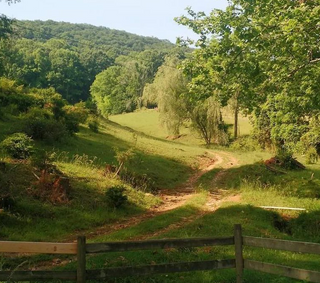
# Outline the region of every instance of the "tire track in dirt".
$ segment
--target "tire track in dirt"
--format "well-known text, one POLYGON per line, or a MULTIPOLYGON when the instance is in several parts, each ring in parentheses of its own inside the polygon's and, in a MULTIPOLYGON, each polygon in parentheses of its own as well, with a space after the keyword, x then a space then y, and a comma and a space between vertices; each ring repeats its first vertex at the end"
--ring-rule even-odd
MULTIPOLYGON (((216 168, 222 168, 222 170, 218 172, 211 183, 215 183, 223 178, 227 169, 238 165, 239 161, 231 154, 227 152, 217 151, 218 152, 209 151, 204 155, 199 157, 199 169, 188 180, 185 184, 181 185, 175 189, 167 190, 160 190, 159 195, 162 200, 162 204, 152 208, 148 211, 139 215, 122 220, 112 224, 108 224, 87 232, 83 233, 88 239, 93 239, 102 235, 108 235, 116 231, 132 227, 152 218, 181 207, 196 194, 196 184, 200 177, 206 173, 216 168)), ((184 223, 188 223, 199 216, 200 217, 205 214, 216 210, 224 200, 222 197, 222 192, 218 190, 215 190, 208 193, 208 199, 202 212, 201 209, 198 214, 184 219, 177 224, 174 223, 163 229, 171 230, 168 227, 182 227, 184 223)), ((76 233, 64 240, 66 241, 74 241, 76 237, 76 233)), ((162 233, 161 231, 156 233, 162 233)))
MULTIPOLYGON (((218 172, 212 181, 213 184, 224 178, 227 169, 238 165, 239 161, 230 153, 220 151, 216 152, 212 151, 208 151, 205 155, 199 157, 199 169, 190 177, 186 183, 172 190, 160 190, 160 196, 163 202, 159 205, 142 214, 125 219, 112 224, 108 224, 92 230, 80 233, 87 237, 87 239, 94 239, 100 236, 109 235, 117 231, 129 228, 160 215, 183 206, 190 199, 196 195, 196 184, 200 177, 206 173, 216 168, 222 168, 222 170, 218 172)), ((220 207, 223 202, 228 201, 239 201, 239 196, 223 197, 222 190, 216 189, 213 191, 209 192, 205 205, 193 215, 188 217, 182 218, 177 222, 171 224, 164 228, 157 231, 140 236, 130 238, 130 240, 144 240, 152 237, 156 237, 175 229, 181 228, 191 223, 207 214, 212 213, 220 207)), ((50 261, 40 262, 31 270, 42 270, 50 268, 54 266, 62 266, 67 264, 74 260, 70 258, 66 260, 60 260, 59 258, 55 258, 50 261)), ((74 233, 65 239, 64 242, 76 241, 76 238, 79 233, 74 233)))

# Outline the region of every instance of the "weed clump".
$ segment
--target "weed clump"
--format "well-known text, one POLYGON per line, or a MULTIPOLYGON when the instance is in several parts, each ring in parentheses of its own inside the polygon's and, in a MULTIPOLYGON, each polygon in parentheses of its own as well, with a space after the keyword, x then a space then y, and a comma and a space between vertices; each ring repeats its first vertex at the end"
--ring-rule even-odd
POLYGON ((65 178, 58 175, 50 173, 42 169, 40 177, 37 177, 37 181, 33 185, 33 187, 28 190, 29 194, 35 198, 40 200, 49 202, 53 204, 65 204, 69 202, 69 197, 68 197, 70 189, 70 183, 68 178, 65 178))
POLYGON ((126 190, 124 186, 115 186, 108 189, 105 194, 105 197, 107 205, 112 207, 116 209, 119 208, 127 203, 128 199, 126 195, 124 195, 124 193, 126 190))
POLYGON ((32 154, 33 146, 32 144, 33 140, 25 134, 23 133, 16 133, 12 135, 3 140, 0 145, 3 150, 11 157, 17 159, 27 159, 32 154))

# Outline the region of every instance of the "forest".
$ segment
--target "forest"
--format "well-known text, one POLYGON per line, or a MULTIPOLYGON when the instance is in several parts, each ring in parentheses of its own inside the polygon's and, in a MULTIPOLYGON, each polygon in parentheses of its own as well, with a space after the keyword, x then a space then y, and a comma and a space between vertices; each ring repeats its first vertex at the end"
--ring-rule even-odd
MULTIPOLYGON (((234 224, 241 223, 245 236, 320 243, 320 217, 320 4, 319 0, 254 0, 230 0, 226 9, 214 9, 208 14, 187 7, 185 15, 174 18, 175 23, 193 31, 196 39, 177 37, 177 43, 92 25, 52 21, 24 21, 0 15, 0 282, 2 270, 67 270, 75 267, 76 257, 27 255, 8 256, 1 253, 1 241, 41 241, 74 242, 77 235, 85 235, 90 243, 174 238, 229 237, 234 224)), ((209 247, 166 249, 162 251, 130 252, 91 256, 87 263, 90 268, 99 268, 186 261, 230 259, 234 252, 231 247, 209 247)), ((299 253, 268 251, 249 247, 244 249, 244 257, 319 272, 320 257, 299 253)), ((230 283, 236 280, 234 271, 226 270, 150 276, 151 282, 207 282, 230 283)), ((244 282, 301 282, 294 279, 248 270, 243 274, 244 282)), ((149 279, 129 277, 115 282, 144 282, 149 279)), ((19 6, 19 1, 4 1, 19 6)))

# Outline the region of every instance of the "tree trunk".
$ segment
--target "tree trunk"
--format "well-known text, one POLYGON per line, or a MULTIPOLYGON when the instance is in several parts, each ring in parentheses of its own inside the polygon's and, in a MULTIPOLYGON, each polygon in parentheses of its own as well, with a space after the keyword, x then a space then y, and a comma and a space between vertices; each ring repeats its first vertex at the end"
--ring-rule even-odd
POLYGON ((234 111, 234 139, 237 139, 238 135, 238 111, 239 113, 238 101, 236 101, 236 105, 234 111))

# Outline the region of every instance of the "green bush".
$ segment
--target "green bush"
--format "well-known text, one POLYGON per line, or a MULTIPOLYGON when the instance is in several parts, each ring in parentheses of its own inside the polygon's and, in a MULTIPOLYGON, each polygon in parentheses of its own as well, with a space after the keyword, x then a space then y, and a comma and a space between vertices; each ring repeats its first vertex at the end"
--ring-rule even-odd
POLYGON ((100 132, 99 131, 99 121, 98 123, 97 119, 94 118, 90 118, 88 121, 88 126, 90 130, 96 133, 100 132))
POLYGON ((121 186, 115 186, 108 189, 105 194, 106 201, 108 205, 113 207, 114 208, 118 208, 122 206, 127 203, 128 199, 126 195, 124 195, 125 189, 126 191, 125 187, 121 186))
POLYGON ((33 108, 25 116, 25 120, 24 131, 35 140, 42 140, 50 143, 62 140, 68 133, 65 125, 60 121, 55 120, 52 113, 45 109, 33 108))
POLYGON ((261 149, 261 147, 256 139, 255 139, 251 136, 244 136, 238 138, 231 144, 231 148, 237 150, 249 151, 253 151, 261 149))
POLYGON ((314 164, 318 162, 319 158, 318 152, 317 151, 315 147, 309 147, 307 151, 306 152, 306 163, 309 164, 314 164))
POLYGON ((85 107, 84 103, 79 103, 73 106, 69 105, 63 107, 62 109, 64 112, 64 122, 69 133, 71 134, 75 133, 79 131, 79 124, 81 123, 85 123, 88 117, 88 111, 85 107))
POLYGON ((32 143, 32 139, 25 134, 23 133, 16 133, 8 137, 3 141, 2 140, 1 146, 8 155, 13 158, 18 159, 26 159, 31 155, 33 148, 32 143))

